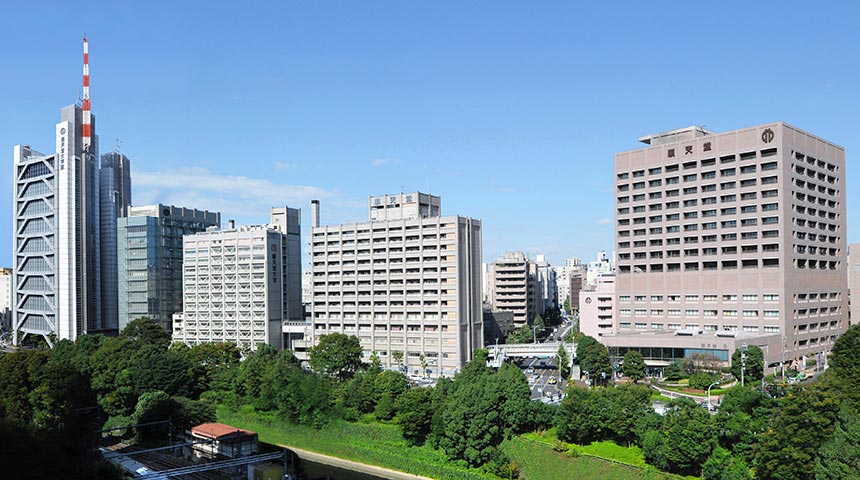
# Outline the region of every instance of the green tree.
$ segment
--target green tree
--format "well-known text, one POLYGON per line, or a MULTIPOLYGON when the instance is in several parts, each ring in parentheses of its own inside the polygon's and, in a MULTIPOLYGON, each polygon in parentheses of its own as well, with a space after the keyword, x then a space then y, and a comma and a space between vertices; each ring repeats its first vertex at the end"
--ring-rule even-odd
POLYGON ((758 347, 753 345, 746 348, 745 355, 745 361, 741 361, 742 349, 737 349, 733 354, 731 360, 731 372, 739 382, 741 379, 741 373, 742 363, 744 368, 744 379, 745 383, 754 384, 763 378, 764 360, 763 351, 758 347))
POLYGON ((826 480, 855 479, 860 478, 860 417, 854 409, 847 403, 843 403, 841 407, 835 427, 833 436, 823 444, 815 461, 815 479, 820 480, 826 480))
POLYGON ((530 343, 534 341, 534 336, 532 328, 528 325, 523 325, 521 328, 511 331, 505 339, 505 344, 515 344, 530 343))
POLYGON ((570 373, 570 358, 566 349, 563 344, 559 346, 556 355, 558 359, 558 369, 560 378, 566 379, 570 373))
POLYGON ((403 365, 404 353, 403 351, 396 350, 391 353, 392 358, 397 366, 401 366, 403 365))
POLYGON ((91 385, 97 396, 99 404, 109 416, 127 416, 131 414, 137 402, 137 397, 134 380, 129 370, 132 355, 136 353, 135 345, 130 342, 126 337, 106 338, 93 354, 90 360, 91 376, 91 385))
POLYGON ((419 363, 421 367, 421 371, 422 375, 426 377, 428 372, 427 373, 428 362, 426 358, 423 353, 419 355, 419 363))
POLYGON ((583 444, 590 443, 595 437, 600 426, 592 404, 592 391, 585 388, 574 386, 568 388, 560 407, 556 418, 557 434, 558 438, 569 443, 583 444))
POLYGON ((564 301, 563 306, 564 310, 567 314, 571 314, 572 313, 571 308, 570 299, 568 298, 567 297, 564 301))
POLYGON ((14 423, 26 425, 33 420, 33 409, 30 399, 30 393, 40 385, 40 373, 49 360, 50 351, 44 350, 23 350, 12 354, 0 354, 0 407, 0 416, 14 423))
POLYGON ((668 381, 677 381, 685 377, 682 362, 681 360, 675 360, 668 365, 664 370, 664 378, 668 381))
POLYGON ((411 388, 400 395, 395 403, 396 416, 395 423, 401 427, 404 438, 412 445, 422 445, 429 434, 434 411, 433 398, 433 390, 429 388, 411 388))
POLYGON ((134 344, 150 344, 159 346, 165 348, 170 344, 171 338, 169 333, 158 323, 152 320, 148 317, 144 316, 136 319, 128 323, 119 336, 134 344))
POLYGON ((194 390, 198 393, 214 388, 213 382, 226 370, 238 368, 242 354, 235 343, 204 343, 188 347, 183 344, 174 344, 171 349, 185 356, 192 365, 191 372, 194 390))
POLYGON ((358 338, 338 333, 322 335, 317 345, 309 349, 309 362, 312 369, 316 372, 342 380, 351 378, 361 366, 363 351, 358 338))
POLYGON ((395 405, 396 400, 406 391, 408 384, 406 378, 402 373, 393 371, 384 371, 377 375, 374 380, 375 413, 377 418, 383 420, 391 420, 394 416, 396 412, 395 405))
POLYGON ((719 442, 723 448, 730 450, 734 456, 744 460, 748 465, 752 460, 752 452, 758 435, 764 432, 770 427, 769 420, 775 401, 758 390, 750 388, 743 388, 737 385, 724 393, 718 414, 715 417, 720 432, 719 442))
POLYGON ((444 434, 440 444, 450 458, 464 460, 469 466, 480 466, 487 462, 492 456, 495 446, 500 444, 504 435, 504 430, 500 422, 497 399, 492 390, 488 388, 487 376, 482 376, 476 382, 459 385, 447 400, 443 414, 444 434))
POLYGON ((173 397, 172 399, 176 402, 178 409, 171 416, 174 427, 180 431, 186 431, 191 429, 191 427, 205 423, 215 422, 216 418, 216 410, 214 405, 205 401, 194 400, 184 397, 173 397))
POLYGON ((526 379, 519 368, 509 363, 504 363, 495 374, 491 374, 488 379, 489 385, 495 395, 496 402, 501 408, 499 413, 502 426, 507 434, 524 432, 530 426, 532 409, 530 407, 531 390, 526 379))
POLYGON ((608 350, 604 345, 597 343, 591 343, 585 348, 580 357, 580 363, 581 369, 589 374, 589 378, 592 380, 592 384, 604 384, 611 378, 612 370, 608 350))
POLYGON ((860 324, 855 324, 837 339, 829 358, 831 373, 839 380, 835 384, 837 394, 842 398, 849 401, 856 408, 860 408, 860 324))
POLYGON ((622 369, 623 374, 631 379, 635 382, 644 378, 645 378, 646 366, 643 358, 640 352, 636 350, 628 350, 623 358, 622 369))
POLYGON ((252 403, 256 408, 266 410, 274 408, 273 398, 263 394, 263 390, 268 384, 266 378, 272 378, 270 371, 275 367, 278 351, 270 345, 262 344, 242 362, 234 380, 234 391, 241 402, 252 403))
POLYGON ((533 321, 533 325, 534 329, 538 331, 538 335, 539 334, 545 329, 546 325, 544 320, 542 316, 541 315, 537 315, 534 319, 533 321))
MULTIPOLYGON (((171 421, 171 417, 176 413, 179 407, 176 401, 172 400, 168 394, 162 391, 150 391, 140 395, 132 416, 132 424, 138 424, 165 421, 171 421)), ((138 437, 142 439, 166 438, 170 427, 166 424, 149 425, 136 428, 138 437)))
POLYGON ((382 363, 379 355, 378 351, 374 350, 371 353, 370 358, 370 362, 371 368, 381 368, 382 363))
POLYGON ((614 388, 597 389, 596 393, 597 407, 596 411, 601 427, 600 439, 611 439, 620 444, 629 446, 636 438, 635 432, 639 419, 653 412, 651 404, 651 390, 645 386, 633 385, 627 385, 614 388))
POLYGON ((379 370, 371 369, 366 371, 357 373, 344 387, 341 391, 339 400, 344 418, 348 420, 357 420, 360 415, 372 412, 375 408, 379 398, 374 380, 383 372, 379 370))
POLYGON ((282 416, 294 422, 320 429, 328 423, 332 396, 330 382, 318 374, 304 371, 298 366, 281 363, 274 370, 280 373, 272 380, 273 390, 278 411, 282 416))
POLYGON ((716 447, 707 461, 703 464, 702 471, 702 476, 703 480, 748 480, 752 478, 750 470, 746 463, 741 459, 736 458, 727 450, 720 447, 716 447))
POLYGON ((162 346, 154 344, 146 344, 134 353, 128 364, 128 373, 133 381, 136 392, 141 393, 152 391, 162 391, 171 396, 188 396, 191 392, 193 387, 191 374, 192 364, 182 353, 174 350, 167 350, 162 346))
POLYGON ((712 384, 720 381, 721 377, 719 374, 702 372, 698 372, 689 376, 689 387, 694 389, 703 390, 707 390, 712 384))
POLYGON ((79 415, 73 418, 73 411, 94 405, 96 401, 95 395, 91 390, 89 377, 77 370, 73 364, 56 359, 52 356, 49 360, 37 374, 36 386, 30 393, 29 398, 33 413, 33 424, 40 429, 59 429, 69 426, 69 422, 73 420, 87 421, 87 417, 79 415))
POLYGON ((667 406, 667 411, 662 424, 662 429, 655 435, 649 431, 643 437, 643 449, 646 459, 660 468, 664 468, 677 473, 692 475, 699 474, 703 463, 709 458, 716 443, 716 426, 712 417, 706 410, 701 408, 691 399, 683 397, 671 401, 667 406))
POLYGON ((832 397, 813 387, 804 386, 795 388, 782 398, 769 421, 769 429, 758 436, 758 441, 754 448, 754 465, 757 479, 806 479, 813 478, 817 451, 823 442, 831 436, 836 415, 836 403, 832 397))

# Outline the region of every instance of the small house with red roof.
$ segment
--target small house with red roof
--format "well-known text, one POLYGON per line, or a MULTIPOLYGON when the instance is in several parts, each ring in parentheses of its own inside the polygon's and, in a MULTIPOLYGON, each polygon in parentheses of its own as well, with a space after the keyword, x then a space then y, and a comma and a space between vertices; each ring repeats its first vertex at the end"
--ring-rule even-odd
POLYGON ((206 423, 191 428, 191 434, 194 441, 209 441, 209 443, 199 443, 192 446, 196 456, 213 459, 219 457, 234 458, 248 456, 258 453, 258 433, 219 423, 206 423))

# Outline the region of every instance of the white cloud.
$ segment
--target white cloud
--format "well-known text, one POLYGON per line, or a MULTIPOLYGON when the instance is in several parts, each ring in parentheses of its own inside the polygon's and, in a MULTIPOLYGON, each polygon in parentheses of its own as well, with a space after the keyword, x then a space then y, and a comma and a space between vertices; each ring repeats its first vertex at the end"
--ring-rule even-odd
POLYGON ((400 163, 400 160, 395 158, 377 158, 370 161, 372 167, 381 167, 385 165, 394 164, 400 163))
POLYGON ((608 225, 612 223, 612 219, 608 218, 604 218, 597 220, 597 223, 603 225, 608 225))
POLYGON ((293 163, 289 163, 277 161, 275 163, 275 168, 279 170, 285 171, 289 171, 297 169, 297 165, 293 163))
POLYGON ((158 203, 222 212, 222 218, 235 218, 239 220, 262 222, 267 221, 270 207, 281 205, 288 205, 292 207, 306 207, 312 199, 328 200, 333 203, 350 208, 352 202, 339 200, 340 194, 314 186, 278 184, 268 179, 218 174, 203 168, 194 167, 158 172, 134 171, 132 175, 134 182, 134 204, 139 205, 158 203))

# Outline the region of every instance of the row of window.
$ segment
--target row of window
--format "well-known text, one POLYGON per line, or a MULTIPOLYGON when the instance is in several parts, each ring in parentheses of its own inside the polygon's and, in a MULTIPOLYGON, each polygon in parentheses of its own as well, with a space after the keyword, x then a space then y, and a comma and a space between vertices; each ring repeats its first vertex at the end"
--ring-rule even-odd
MULTIPOLYGON (((706 168, 714 166, 718 163, 716 158, 709 158, 698 161, 690 161, 679 164, 670 164, 663 167, 652 167, 647 170, 647 175, 659 175, 664 173, 669 173, 678 172, 681 168, 685 171, 693 170, 697 168, 706 168)), ((766 158, 775 156, 778 153, 776 148, 768 148, 757 153, 754 151, 743 152, 738 155, 733 154, 729 155, 721 156, 719 160, 720 165, 730 164, 735 162, 738 158, 742 161, 746 161, 753 160, 757 158, 766 158)), ((630 178, 631 174, 633 178, 641 178, 645 176, 646 169, 617 173, 617 180, 624 180, 630 178)))
MULTIPOLYGON (((629 315, 642 316, 648 315, 657 316, 681 316, 681 309, 635 309, 623 308, 619 310, 619 316, 631 316, 629 315)), ((684 309, 684 316, 688 317, 707 316, 717 316, 720 312, 714 309, 699 310, 697 309, 684 309)), ((724 317, 738 317, 738 310, 734 309, 723 309, 721 315, 724 317)), ((743 317, 759 317, 759 310, 742 310, 741 312, 743 317)), ((779 317, 779 310, 763 310, 763 317, 779 317)))
MULTIPOLYGON (((688 187, 681 189, 673 189, 657 192, 652 192, 648 194, 647 199, 659 199, 664 197, 669 198, 681 195, 698 195, 701 193, 717 192, 717 184, 708 184, 710 185, 694 186, 688 187)), ((719 190, 724 191, 742 188, 754 187, 758 185, 770 185, 778 183, 778 176, 761 177, 761 183, 755 178, 744 180, 737 182, 734 181, 719 183, 719 190)), ((623 195, 617 196, 617 203, 624 204, 631 202, 640 202, 646 200, 646 193, 642 193, 631 195, 623 195)), ((741 195, 741 200, 756 199, 756 192, 747 192, 741 195)), ((723 202, 734 201, 736 197, 732 196, 725 196, 723 202)), ((626 188, 619 191, 626 191, 626 188)))
MULTIPOLYGON (((647 182, 647 188, 654 188, 661 187, 664 185, 678 185, 682 183, 696 182, 700 180, 711 180, 717 178, 717 170, 702 172, 701 174, 694 173, 651 180, 647 182)), ((757 172, 757 165, 749 165, 739 169, 731 168, 719 170, 719 178, 734 177, 738 172, 741 174, 753 174, 757 172)), ((631 184, 625 183, 619 183, 616 189, 620 192, 625 192, 631 190, 641 190, 646 188, 646 181, 639 181, 631 184)), ((772 171, 777 169, 777 162, 768 162, 761 165, 761 171, 772 171)), ((740 181, 740 186, 745 187, 752 186, 757 184, 757 179, 753 178, 740 181)), ((738 185, 732 180, 731 182, 721 183, 721 188, 725 189, 734 188, 738 185)))
MULTIPOLYGON (((726 207, 718 209, 709 209, 698 211, 688 211, 683 213, 670 213, 665 215, 659 214, 631 218, 618 218, 618 225, 630 225, 631 219, 634 225, 639 224, 652 223, 660 223, 666 221, 679 221, 681 218, 688 219, 701 217, 706 218, 719 216, 733 216, 739 213, 743 214, 754 213, 758 212, 760 207, 762 212, 778 211, 778 203, 766 203, 759 205, 754 204, 737 207, 726 207)), ((618 209, 619 216, 630 214, 630 207, 623 207, 618 209)), ((643 213, 643 211, 633 212, 636 213, 643 213)))
POLYGON ((670 225, 663 227, 637 228, 630 230, 618 230, 617 235, 621 238, 629 237, 632 231, 632 236, 657 235, 661 235, 665 233, 693 232, 701 230, 705 231, 710 230, 723 229, 742 227, 754 227, 760 225, 777 225, 780 219, 776 216, 753 218, 748 218, 737 220, 729 220, 717 222, 690 223, 681 225, 670 225))
POLYGON ((715 261, 656 264, 619 265, 618 268, 619 273, 624 274, 675 272, 684 271, 688 272, 693 271, 701 271, 734 270, 740 268, 746 269, 759 268, 774 268, 779 267, 779 259, 774 258, 772 259, 764 258, 766 259, 746 259, 739 261, 733 260, 715 261))
MULTIPOLYGON (((739 251, 744 254, 759 253, 759 245, 742 245, 739 250, 737 246, 725 246, 720 248, 712 247, 699 249, 697 248, 678 250, 639 252, 634 253, 624 252, 618 253, 618 261, 635 260, 643 260, 647 258, 654 259, 671 258, 679 258, 683 255, 685 257, 709 256, 717 255, 719 253, 726 255, 736 255, 739 251)), ((779 251, 778 244, 767 244, 761 246, 761 252, 775 252, 779 251)))
MULTIPOLYGON (((683 244, 711 243, 716 242, 718 238, 725 242, 732 242, 739 239, 744 240, 758 239, 761 232, 761 238, 776 238, 780 235, 777 230, 767 230, 760 232, 756 231, 746 232, 741 232, 740 236, 736 233, 723 233, 719 237, 715 234, 698 236, 683 236, 683 244)), ((674 237, 665 239, 636 240, 631 243, 630 241, 618 241, 618 249, 634 248, 653 247, 665 245, 680 245, 682 242, 682 237, 674 237)))
MULTIPOLYGON (((716 302, 720 297, 715 294, 706 294, 702 295, 694 294, 688 294, 683 296, 678 294, 669 294, 667 295, 636 295, 632 296, 628 295, 620 295, 618 298, 619 302, 630 302, 631 300, 635 302, 645 302, 650 300, 652 302, 663 302, 664 300, 670 302, 678 302, 682 301, 689 302, 698 302, 700 299, 705 302, 716 302)), ((762 300, 766 302, 778 302, 780 297, 779 294, 772 293, 761 295, 762 300)), ((743 294, 739 296, 744 302, 757 302, 759 298, 759 294, 743 294)), ((732 301, 737 301, 739 297, 738 294, 723 294, 721 300, 725 302, 732 301)))
MULTIPOLYGON (((762 331, 765 333, 780 333, 780 327, 776 325, 764 325, 761 329, 756 325, 743 325, 739 328, 745 332, 749 332, 754 333, 762 331)), ((698 324, 685 324, 683 329, 692 330, 717 331, 720 329, 718 324, 705 324, 701 326, 698 324)), ((650 323, 650 329, 655 330, 681 330, 681 324, 675 323, 650 323)), ((629 329, 634 328, 640 330, 645 330, 649 328, 649 324, 645 322, 619 322, 619 329, 629 329)), ((732 324, 725 324, 721 326, 723 331, 739 331, 738 325, 732 324)))
MULTIPOLYGON (((447 223, 437 224, 435 223, 425 224, 405 225, 406 226, 394 225, 380 226, 372 229, 372 233, 380 233, 380 234, 415 231, 421 229, 422 227, 436 230, 448 228, 453 228, 455 224, 447 223)), ((359 228, 356 230, 336 230, 332 231, 324 230, 314 232, 313 237, 316 238, 325 237, 328 232, 328 236, 338 236, 347 237, 355 235, 365 235, 371 233, 371 229, 369 228, 359 228)))

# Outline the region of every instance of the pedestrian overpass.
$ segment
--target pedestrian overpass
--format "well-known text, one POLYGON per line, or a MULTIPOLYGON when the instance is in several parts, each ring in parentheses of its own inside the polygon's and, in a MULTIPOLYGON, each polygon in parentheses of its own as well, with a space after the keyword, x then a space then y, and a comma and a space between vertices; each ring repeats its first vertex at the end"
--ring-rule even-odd
POLYGON ((512 344, 490 345, 486 347, 489 353, 489 357, 488 366, 499 368, 505 360, 509 358, 523 358, 527 357, 550 358, 556 357, 560 346, 564 346, 567 353, 569 366, 572 372, 573 360, 576 355, 576 345, 573 343, 558 342, 518 344, 512 344))

